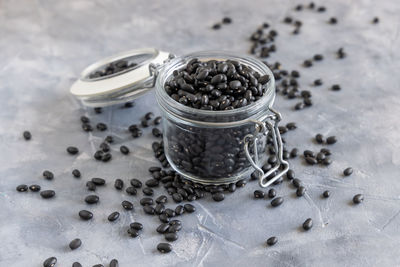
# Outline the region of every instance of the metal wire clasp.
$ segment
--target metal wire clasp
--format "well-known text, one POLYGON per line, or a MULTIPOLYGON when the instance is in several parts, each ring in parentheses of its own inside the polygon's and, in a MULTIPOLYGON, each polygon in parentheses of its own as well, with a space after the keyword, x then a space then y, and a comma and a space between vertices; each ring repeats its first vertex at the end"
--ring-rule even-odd
POLYGON ((255 169, 259 179, 259 183, 261 187, 267 187, 273 183, 287 172, 289 168, 288 162, 283 159, 283 145, 279 130, 278 125, 281 119, 281 114, 275 110, 271 106, 270 109, 272 114, 266 117, 264 121, 260 121, 256 120, 252 121, 256 124, 256 132, 253 134, 249 134, 244 137, 244 150, 247 158, 250 163, 255 169), (266 173, 259 167, 259 162, 257 146, 258 136, 260 134, 267 136, 270 131, 271 133, 273 142, 278 163, 266 173), (249 151, 249 147, 252 143, 254 151, 254 160, 249 151), (271 177, 269 176, 275 172, 283 166, 281 170, 271 177))

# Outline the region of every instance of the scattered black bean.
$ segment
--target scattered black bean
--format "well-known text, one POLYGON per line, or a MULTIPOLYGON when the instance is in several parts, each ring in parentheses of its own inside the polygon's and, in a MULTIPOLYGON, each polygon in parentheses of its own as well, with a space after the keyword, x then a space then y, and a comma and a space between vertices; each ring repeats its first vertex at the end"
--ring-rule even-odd
POLYGON ((162 234, 167 232, 170 226, 170 224, 168 223, 164 223, 160 225, 159 225, 156 230, 157 232, 162 234))
POLYGON ((343 173, 345 176, 349 176, 353 173, 353 169, 350 167, 346 168, 343 172, 343 173))
POLYGON ((47 259, 46 259, 43 264, 44 267, 53 267, 55 266, 57 262, 57 258, 55 257, 51 257, 47 259))
POLYGON ((159 196, 156 200, 156 203, 161 204, 159 203, 163 203, 163 204, 167 202, 167 197, 164 195, 159 196))
POLYGON ((355 204, 359 204, 363 202, 364 198, 365 197, 361 194, 358 194, 354 196, 353 199, 353 203, 355 204))
POLYGON ((16 188, 17 191, 20 192, 24 192, 28 191, 28 186, 24 184, 20 184, 22 185, 18 185, 16 188))
POLYGON ((142 191, 144 194, 144 195, 148 196, 152 196, 154 194, 154 190, 148 187, 146 187, 142 189, 142 191))
POLYGON ((323 160, 323 164, 325 165, 329 165, 333 162, 332 161, 329 157, 327 157, 323 160))
POLYGON ((373 24, 375 24, 379 23, 379 18, 378 17, 374 17, 372 21, 373 24))
POLYGON ((89 196, 85 197, 85 202, 88 204, 95 204, 99 202, 99 197, 96 195, 87 195, 89 196))
POLYGON ((329 198, 330 196, 330 192, 331 191, 327 190, 323 192, 323 197, 325 198, 329 198))
POLYGON ((84 220, 89 220, 93 218, 93 213, 89 211, 85 210, 81 210, 79 213, 80 218, 84 220))
POLYGON ((116 179, 114 183, 114 187, 118 190, 122 190, 124 185, 124 184, 123 180, 119 179, 116 179))
POLYGON ((159 181, 155 179, 150 179, 146 181, 145 184, 146 186, 151 187, 157 187, 159 185, 159 181))
POLYGON ((52 180, 54 178, 54 174, 51 172, 47 170, 46 169, 43 173, 43 177, 48 180, 52 180))
POLYGON ((325 154, 326 156, 330 156, 331 155, 331 151, 330 150, 326 148, 322 148, 320 151, 320 152, 325 154))
POLYGON ((229 17, 224 17, 222 21, 224 24, 228 24, 232 23, 232 19, 229 17))
POLYGON ((293 158, 297 157, 298 153, 298 149, 297 148, 293 148, 290 153, 290 157, 293 158))
POLYGON ((283 202, 285 200, 281 197, 277 197, 271 201, 271 206, 274 207, 280 206, 283 202))
POLYGON ((277 237, 273 236, 273 237, 268 238, 266 243, 267 243, 268 246, 272 246, 275 245, 278 241, 277 237))
MULTIPOLYGON (((118 260, 116 259, 112 259, 109 264, 109 267, 118 267, 119 265, 118 260)), ((130 103, 129 101, 128 103, 130 103)))
POLYGON ((269 189, 268 193, 268 197, 271 199, 275 197, 276 195, 277 194, 275 189, 274 188, 270 188, 272 189, 269 189))
POLYGON ((45 199, 53 198, 55 195, 56 194, 54 190, 45 190, 40 192, 40 196, 45 199))
POLYGON ((329 20, 329 23, 332 24, 337 24, 338 20, 337 22, 337 18, 333 17, 332 16, 329 20))
POLYGON ((73 240, 69 243, 69 246, 71 250, 74 250, 80 247, 82 243, 82 241, 78 238, 77 238, 73 240))
POLYGON ((194 205, 190 204, 185 204, 184 206, 184 210, 188 213, 192 213, 196 211, 196 207, 194 205))
POLYGON ((153 205, 154 202, 152 198, 146 197, 145 197, 140 200, 140 204, 143 206, 149 205, 153 205))
POLYGON ((183 201, 183 199, 182 195, 179 194, 179 193, 176 193, 172 194, 172 196, 173 200, 177 203, 179 203, 183 201))
POLYGON ((129 154, 130 151, 128 147, 123 145, 120 147, 120 149, 121 153, 125 155, 129 154))
POLYGON ((261 199, 265 197, 265 193, 263 191, 259 190, 255 190, 254 193, 254 198, 259 199, 261 199))
POLYGON ((123 200, 121 204, 124 209, 127 210, 133 210, 134 208, 133 204, 130 202, 126 200, 123 200))
POLYGON ((108 137, 107 135, 104 141, 110 144, 114 142, 113 136, 108 135, 108 137))
POLYGON ((170 244, 166 243, 159 243, 157 246, 157 250, 161 252, 162 253, 168 253, 172 251, 172 246, 170 244))
POLYGON ((143 229, 143 225, 141 223, 137 222, 134 222, 130 224, 130 228, 137 230, 141 230, 143 229))
POLYGON ((81 176, 81 174, 79 170, 78 169, 74 169, 72 172, 72 175, 76 178, 80 178, 81 176))
POLYGON ((333 144, 337 142, 337 138, 335 136, 331 136, 327 138, 326 141, 327 144, 333 144))
POLYGON ((305 157, 306 162, 310 165, 314 165, 317 164, 317 160, 315 158, 309 157, 305 157))
POLYGON ((326 11, 326 7, 322 6, 320 7, 318 7, 317 10, 319 12, 325 12, 326 11))
POLYGON ((142 186, 142 182, 139 180, 135 178, 134 178, 130 180, 130 184, 134 187, 137 188, 141 188, 142 186))
POLYGON ((307 231, 311 229, 313 225, 313 222, 311 218, 309 218, 306 220, 305 221, 302 226, 304 230, 305 230, 307 231))
POLYGON ((137 190, 136 188, 131 186, 132 187, 127 187, 126 189, 126 193, 130 195, 135 195, 137 194, 137 190))
POLYGON ((120 214, 120 213, 116 211, 116 212, 111 213, 108 217, 108 220, 111 222, 115 221, 119 218, 120 214))
POLYGON ((323 60, 323 55, 319 54, 317 54, 313 56, 313 58, 315 61, 319 61, 323 60))
POLYGON ((213 25, 212 28, 212 29, 217 30, 221 28, 221 24, 217 23, 213 25))
POLYGON ((72 265, 72 267, 82 267, 82 265, 78 262, 74 262, 72 265))
POLYGON ((24 139, 26 140, 30 140, 32 136, 30 132, 28 131, 24 131, 23 134, 24 139))
POLYGON ((340 85, 336 84, 334 86, 333 84, 331 88, 333 91, 337 91, 341 90, 341 89, 340 85))
POLYGON ((219 202, 224 200, 225 196, 222 192, 219 192, 212 194, 212 197, 214 201, 219 202))
POLYGON ((98 123, 96 126, 96 127, 99 131, 103 131, 107 130, 108 127, 107 126, 105 123, 98 123))
POLYGON ((41 186, 39 185, 33 185, 29 186, 29 189, 33 192, 37 192, 41 190, 41 186))
POLYGON ((109 162, 107 161, 111 160, 112 156, 110 153, 106 153, 102 156, 101 160, 104 162, 109 162))
POLYGON ((311 60, 306 60, 303 62, 303 66, 306 67, 311 67, 313 64, 311 60))
POLYGON ((90 191, 95 191, 97 187, 96 188, 96 184, 91 181, 88 181, 86 184, 87 189, 90 191))
POLYGON ((323 84, 322 80, 320 79, 318 79, 314 81, 314 85, 317 86, 319 86, 323 84))
POLYGON ((79 151, 79 149, 78 148, 73 146, 68 146, 70 147, 66 147, 68 148, 66 149, 69 154, 74 155, 78 153, 79 151))
POLYGON ((90 121, 90 119, 89 118, 85 116, 81 116, 80 119, 82 123, 89 123, 90 121))
POLYGON ((95 185, 100 186, 105 185, 106 182, 105 179, 101 178, 92 178, 91 180, 95 185))
POLYGON ((128 235, 134 238, 138 237, 139 235, 139 230, 133 228, 129 228, 127 231, 128 235))
POLYGON ((303 186, 299 186, 296 191, 296 195, 299 197, 303 196, 305 194, 306 190, 307 189, 303 186))
POLYGON ((162 118, 163 117, 159 116, 155 118, 153 122, 154 122, 154 125, 159 125, 161 122, 162 118))
POLYGON ((89 132, 94 130, 93 129, 91 125, 86 123, 85 123, 83 125, 82 123, 82 128, 85 132, 89 132))
POLYGON ((296 178, 295 177, 292 181, 292 185, 293 183, 294 187, 298 188, 303 185, 302 184, 302 183, 300 179, 296 178))

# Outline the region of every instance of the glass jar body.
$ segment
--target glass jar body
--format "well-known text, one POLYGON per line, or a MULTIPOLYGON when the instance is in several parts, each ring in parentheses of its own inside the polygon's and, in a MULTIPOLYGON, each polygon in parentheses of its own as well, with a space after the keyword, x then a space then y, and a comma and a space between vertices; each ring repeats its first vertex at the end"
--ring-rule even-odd
POLYGON ((156 95, 163 117, 163 130, 164 152, 172 168, 189 180, 205 184, 222 184, 231 183, 249 177, 254 170, 247 158, 244 143, 245 136, 257 137, 256 146, 250 145, 248 152, 254 158, 257 154, 258 162, 262 162, 265 155, 266 141, 266 134, 260 134, 256 121, 263 121, 268 114, 275 96, 274 79, 270 70, 261 62, 255 59, 217 51, 207 51, 176 58, 165 64, 159 72, 156 83, 156 95), (199 110, 185 106, 174 100, 165 92, 164 85, 172 77, 174 70, 182 68, 195 57, 201 61, 216 60, 222 61, 233 60, 245 65, 255 70, 261 75, 270 74, 270 81, 264 85, 265 92, 262 98, 247 106, 232 110, 220 111, 199 110))

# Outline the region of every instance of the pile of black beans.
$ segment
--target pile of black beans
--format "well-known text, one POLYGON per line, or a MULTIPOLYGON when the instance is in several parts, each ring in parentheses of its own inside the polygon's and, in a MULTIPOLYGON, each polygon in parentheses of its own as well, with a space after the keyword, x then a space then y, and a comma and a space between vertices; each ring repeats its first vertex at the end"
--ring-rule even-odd
POLYGON ((94 79, 111 75, 127 70, 136 66, 138 65, 134 62, 130 62, 126 60, 120 60, 111 63, 89 74, 89 79, 94 79))

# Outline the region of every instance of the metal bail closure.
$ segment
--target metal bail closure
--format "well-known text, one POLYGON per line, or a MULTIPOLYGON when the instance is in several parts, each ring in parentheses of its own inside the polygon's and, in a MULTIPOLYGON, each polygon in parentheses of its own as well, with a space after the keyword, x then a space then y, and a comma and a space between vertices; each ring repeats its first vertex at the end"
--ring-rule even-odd
POLYGON ((258 121, 253 121, 256 125, 256 130, 255 134, 249 134, 245 136, 244 141, 244 148, 247 159, 254 168, 255 169, 259 179, 259 183, 261 187, 267 187, 273 183, 287 172, 289 168, 288 162, 283 159, 283 145, 280 133, 278 127, 281 117, 280 113, 270 107, 272 114, 267 117, 264 122, 258 121), (257 147, 258 137, 256 137, 260 134, 266 135, 271 132, 273 142, 275 150, 275 154, 278 160, 277 164, 266 173, 259 166, 259 160, 257 147), (254 161, 249 151, 249 145, 253 145, 254 155, 254 161), (270 176, 273 174, 272 178, 270 176))
POLYGON ((73 95, 82 101, 84 105, 93 107, 110 105, 130 101, 139 97, 153 88, 155 83, 159 68, 165 63, 175 56, 174 55, 152 48, 145 48, 124 52, 101 60, 89 66, 81 73, 81 77, 71 86, 70 91, 73 95))

